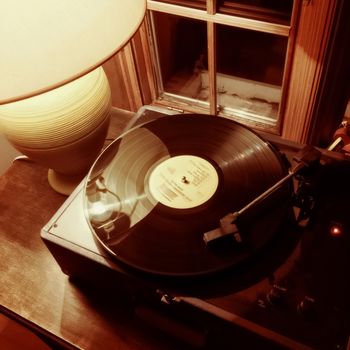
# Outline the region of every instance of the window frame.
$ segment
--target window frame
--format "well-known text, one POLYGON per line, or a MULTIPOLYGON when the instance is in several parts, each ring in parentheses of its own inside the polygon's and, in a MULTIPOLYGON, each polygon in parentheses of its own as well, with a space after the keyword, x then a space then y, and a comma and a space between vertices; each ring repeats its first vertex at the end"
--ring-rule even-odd
MULTIPOLYGON (((154 102, 161 105, 167 105, 182 109, 190 112, 205 113, 209 113, 213 115, 222 115, 236 120, 254 128, 278 134, 281 132, 281 117, 285 103, 284 98, 287 88, 286 80, 288 81, 292 57, 291 53, 294 45, 294 32, 290 29, 294 26, 297 17, 292 15, 290 24, 289 25, 265 21, 232 15, 223 14, 216 11, 216 0, 209 0, 207 3, 207 9, 203 10, 192 8, 187 8, 177 5, 150 0, 147 1, 148 10, 147 17, 150 25, 150 29, 151 36, 154 31, 152 16, 153 11, 156 11, 188 18, 199 20, 206 22, 207 28, 208 65, 209 81, 209 106, 208 110, 204 107, 208 102, 202 102, 194 101, 185 97, 180 99, 164 91, 161 79, 160 67, 156 45, 152 45, 153 50, 152 55, 154 63, 153 69, 155 70, 156 82, 157 89, 156 93, 159 98, 154 102), (274 125, 267 122, 263 122, 263 118, 259 121, 252 119, 229 115, 219 110, 217 103, 216 81, 217 77, 216 72, 216 25, 223 25, 282 36, 288 39, 281 90, 281 100, 279 106, 277 121, 274 125)), ((293 13, 297 12, 297 7, 301 0, 294 0, 294 6, 293 13)), ((152 36, 151 39, 155 44, 156 38, 152 36)))

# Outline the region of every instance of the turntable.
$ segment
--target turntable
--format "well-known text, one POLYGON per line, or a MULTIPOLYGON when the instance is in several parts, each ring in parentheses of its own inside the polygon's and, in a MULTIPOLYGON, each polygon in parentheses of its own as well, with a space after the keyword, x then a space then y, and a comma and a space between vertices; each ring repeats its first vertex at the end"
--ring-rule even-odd
POLYGON ((42 238, 65 273, 73 278, 83 280, 109 292, 111 298, 118 295, 132 302, 137 314, 194 346, 234 346, 239 349, 347 349, 350 329, 349 275, 350 269, 350 220, 347 213, 350 165, 347 161, 329 152, 324 152, 320 161, 317 150, 284 143, 276 138, 270 140, 229 119, 204 115, 168 115, 157 109, 143 108, 123 134, 109 145, 96 161, 85 180, 79 185, 42 231, 42 238), (296 165, 290 164, 286 157, 296 153, 296 165))

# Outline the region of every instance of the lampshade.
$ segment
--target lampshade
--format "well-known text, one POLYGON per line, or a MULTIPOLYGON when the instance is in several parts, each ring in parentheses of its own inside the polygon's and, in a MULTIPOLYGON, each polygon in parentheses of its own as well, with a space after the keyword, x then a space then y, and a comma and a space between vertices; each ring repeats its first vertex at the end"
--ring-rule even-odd
POLYGON ((1 5, 0 38, 1 53, 0 58, 0 104, 6 103, 25 98, 47 91, 73 80, 83 75, 99 66, 118 51, 130 38, 138 28, 144 16, 146 5, 145 0, 15 0, 2 0, 1 5))
POLYGON ((50 168, 49 182, 59 192, 69 194, 77 181, 83 176, 102 147, 107 132, 111 105, 110 91, 107 78, 100 66, 126 44, 141 24, 145 13, 146 0, 16 0, 4 0, 1 4, 0 41, 1 52, 0 59, 0 129, 14 146, 32 159, 50 168), (62 188, 61 182, 72 181, 67 188, 62 188))

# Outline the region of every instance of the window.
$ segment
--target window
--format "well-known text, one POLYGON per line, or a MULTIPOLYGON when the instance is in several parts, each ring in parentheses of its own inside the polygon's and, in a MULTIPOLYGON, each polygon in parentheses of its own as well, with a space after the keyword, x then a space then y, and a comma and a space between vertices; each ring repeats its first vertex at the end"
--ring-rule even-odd
POLYGON ((161 1, 148 1, 153 42, 158 101, 163 104, 170 104, 187 110, 228 116, 254 126, 277 130, 283 110, 285 84, 289 63, 288 51, 293 39, 290 35, 290 30, 293 8, 293 0, 269 1, 240 0, 240 1, 165 0, 161 1))
POLYGON ((134 111, 146 104, 154 104, 182 110, 186 112, 207 113, 227 116, 254 128, 278 134, 287 139, 322 146, 329 146, 332 135, 342 120, 349 97, 350 47, 349 42, 349 26, 350 0, 244 0, 228 1, 222 0, 147 0, 148 12, 144 22, 130 43, 105 65, 112 87, 114 106, 134 111))

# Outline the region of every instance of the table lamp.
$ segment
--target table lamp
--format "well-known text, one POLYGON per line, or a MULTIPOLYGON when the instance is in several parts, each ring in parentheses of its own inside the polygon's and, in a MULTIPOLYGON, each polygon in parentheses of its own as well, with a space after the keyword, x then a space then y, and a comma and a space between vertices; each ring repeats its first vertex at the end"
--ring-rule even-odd
POLYGON ((108 81, 101 65, 126 44, 141 24, 146 8, 146 0, 16 0, 3 0, 1 4, 0 39, 0 130, 14 147, 31 159, 49 168, 48 179, 51 186, 60 193, 69 194, 83 177, 103 147, 109 123, 111 108, 111 95, 108 81))

